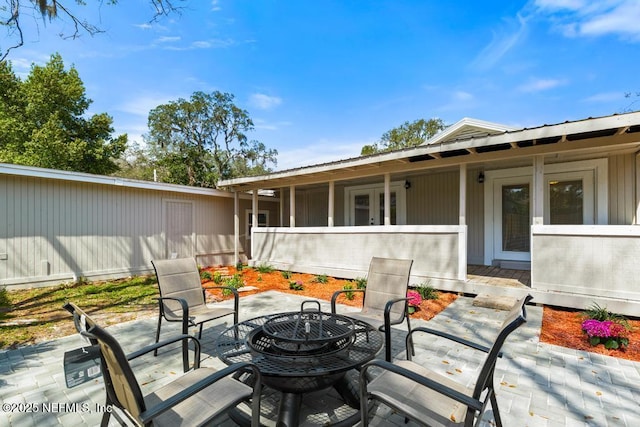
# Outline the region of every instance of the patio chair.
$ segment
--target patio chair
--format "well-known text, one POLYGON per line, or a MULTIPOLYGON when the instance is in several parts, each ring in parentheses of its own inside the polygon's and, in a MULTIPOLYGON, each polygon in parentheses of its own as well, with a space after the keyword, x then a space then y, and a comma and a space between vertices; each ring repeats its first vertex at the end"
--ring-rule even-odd
MULTIPOLYGON (((259 427, 260 409, 261 376, 256 366, 250 363, 236 363, 219 371, 209 368, 200 368, 200 343, 195 337, 182 335, 146 347, 127 355, 114 337, 101 327, 82 310, 72 303, 66 303, 63 308, 72 313, 77 330, 92 343, 99 345, 102 372, 106 391, 106 408, 117 408, 137 425, 152 426, 198 426, 203 425, 232 409, 242 402, 251 401, 251 427, 259 427), (169 383, 144 396, 129 362, 160 347, 185 339, 194 340, 196 352, 193 369, 169 383), (251 387, 235 379, 250 372, 255 376, 255 386, 251 387)), ((113 413, 121 425, 125 424, 116 411, 105 411, 101 423, 102 427, 108 426, 110 417, 113 413)))
POLYGON ((413 329, 407 339, 407 360, 398 360, 393 363, 381 360, 374 360, 368 363, 362 368, 360 373, 362 426, 367 427, 370 401, 380 401, 419 424, 433 426, 450 425, 470 426, 479 424, 486 406, 490 401, 496 426, 502 427, 494 386, 494 374, 497 357, 501 356, 501 348, 508 335, 526 322, 525 304, 532 298, 529 294, 518 301, 508 314, 492 346, 487 347, 441 331, 420 327, 413 329), (442 337, 487 354, 474 384, 467 385, 457 382, 450 376, 445 376, 411 360, 411 354, 408 350, 410 335, 421 332, 427 333, 442 337), (371 380, 369 370, 375 367, 383 370, 371 380))
MULTIPOLYGON (((156 335, 156 342, 159 342, 162 319, 171 322, 180 322, 182 326, 182 334, 187 334, 189 326, 199 326, 198 339, 201 339, 203 324, 209 321, 233 314, 233 323, 238 324, 239 295, 235 288, 226 286, 215 286, 211 288, 227 289, 234 294, 234 309, 217 306, 208 306, 206 302, 205 291, 201 283, 200 274, 194 258, 180 258, 182 259, 156 260, 151 261, 156 273, 160 293, 159 304, 159 314, 156 335)), ((183 346, 183 355, 187 354, 186 346, 183 346)), ((153 355, 158 355, 156 350, 153 355)))
POLYGON ((349 316, 371 324, 385 334, 385 359, 391 362, 391 326, 401 324, 406 320, 408 331, 411 331, 410 319, 407 310, 407 293, 410 273, 413 260, 395 259, 373 257, 370 263, 367 279, 366 289, 344 290, 337 291, 332 295, 331 304, 332 313, 336 313, 336 301, 341 293, 350 292, 364 292, 362 311, 358 313, 348 313, 349 316))

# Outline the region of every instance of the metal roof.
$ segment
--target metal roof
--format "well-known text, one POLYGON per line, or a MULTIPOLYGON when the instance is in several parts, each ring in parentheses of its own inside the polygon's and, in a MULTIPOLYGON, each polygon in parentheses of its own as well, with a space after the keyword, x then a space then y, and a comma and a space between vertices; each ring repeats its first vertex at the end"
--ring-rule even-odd
MULTIPOLYGON (((374 175, 388 172, 393 173, 427 168, 425 162, 431 161, 430 166, 442 166, 483 161, 514 156, 536 155, 559 151, 603 147, 613 144, 640 144, 640 112, 635 112, 580 120, 522 129, 503 130, 497 125, 489 128, 484 136, 474 135, 469 137, 457 138, 449 139, 445 138, 415 147, 275 172, 264 175, 223 180, 218 183, 218 188, 229 188, 237 191, 262 188, 275 188, 312 183, 326 182, 374 175)), ((472 125, 488 124, 490 122, 474 121, 472 125)), ((460 123, 465 121, 470 124, 472 119, 463 119, 460 123)))

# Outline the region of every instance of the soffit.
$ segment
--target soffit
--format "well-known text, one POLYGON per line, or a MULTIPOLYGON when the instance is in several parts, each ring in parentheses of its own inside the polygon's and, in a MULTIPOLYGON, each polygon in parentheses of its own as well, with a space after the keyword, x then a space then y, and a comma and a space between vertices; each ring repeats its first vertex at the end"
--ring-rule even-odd
POLYGON ((499 134, 452 140, 400 150, 392 152, 361 157, 274 173, 267 175, 234 179, 219 182, 219 187, 224 187, 238 191, 305 185, 355 179, 388 173, 392 174, 407 173, 434 168, 446 168, 462 164, 480 164, 498 162, 511 159, 515 162, 533 156, 570 156, 581 152, 585 155, 592 155, 599 152, 608 154, 613 150, 633 150, 640 144, 640 112, 636 112, 599 118, 504 132, 499 134))

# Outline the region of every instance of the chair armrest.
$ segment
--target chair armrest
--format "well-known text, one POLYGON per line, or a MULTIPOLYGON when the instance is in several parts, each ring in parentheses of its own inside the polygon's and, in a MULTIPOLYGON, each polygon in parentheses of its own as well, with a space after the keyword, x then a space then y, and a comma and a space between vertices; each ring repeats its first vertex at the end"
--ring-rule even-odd
POLYGON ((186 340, 193 340, 195 348, 194 363, 194 369, 198 369, 200 365, 201 345, 198 339, 191 335, 181 334, 153 344, 142 348, 127 355, 127 360, 130 361, 150 352, 165 346, 179 341, 186 340))
POLYGON ((363 366, 360 372, 360 383, 364 394, 360 398, 366 398, 366 387, 368 382, 367 373, 368 368, 375 366, 402 376, 423 386, 431 389, 450 398, 462 403, 472 409, 478 411, 483 410, 483 403, 477 399, 467 395, 427 377, 425 377, 407 369, 386 361, 379 359, 374 359, 363 366))
POLYGON ((158 297, 160 308, 162 315, 164 316, 163 300, 171 300, 179 302, 181 306, 182 312, 182 321, 183 327, 182 334, 188 334, 189 309, 188 305, 185 300, 181 298, 169 297, 158 297))
POLYGON ((229 366, 216 372, 181 391, 159 404, 142 412, 139 416, 141 422, 145 425, 158 416, 170 409, 177 404, 183 401, 223 378, 237 372, 251 370, 256 377, 253 395, 253 399, 259 399, 261 388, 261 375, 259 370, 254 364, 247 362, 241 362, 229 366))
MULTIPOLYGON (((422 332, 442 337, 474 349, 487 353, 490 351, 490 348, 484 345, 479 344, 459 337, 446 332, 441 331, 424 327, 416 327, 410 332, 407 337, 407 343, 412 334, 416 332, 422 332)), ((497 355, 502 358, 502 351, 497 355)))
POLYGON ((397 320, 392 323, 390 318, 391 310, 394 304, 402 301, 406 302, 410 298, 399 298, 397 299, 389 300, 385 306, 384 313, 384 317, 385 325, 400 324, 408 314, 406 311, 406 304, 405 307, 405 311, 403 316, 397 320))
POLYGON ((336 291, 332 294, 331 303, 331 310, 333 314, 336 314, 336 304, 337 298, 341 295, 339 294, 350 292, 359 292, 364 293, 366 289, 345 289, 336 291))
POLYGON ((237 316, 237 314, 239 309, 239 294, 236 288, 229 286, 211 286, 206 289, 225 289, 229 290, 233 293, 234 301, 234 311, 235 311, 237 316))

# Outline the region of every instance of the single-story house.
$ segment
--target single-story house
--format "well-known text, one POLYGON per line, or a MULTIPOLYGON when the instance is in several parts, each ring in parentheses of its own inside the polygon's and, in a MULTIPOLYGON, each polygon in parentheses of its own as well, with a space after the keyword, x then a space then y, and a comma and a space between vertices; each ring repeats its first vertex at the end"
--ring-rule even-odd
MULTIPOLYGON (((233 265, 237 260, 246 261, 247 257, 243 243, 250 227, 247 220, 252 201, 250 195, 237 195, 214 189, 200 188, 6 164, 0 164, 0 285, 12 288, 46 286, 68 281, 109 279, 154 272, 150 260, 177 257, 195 257, 200 265, 233 265), (234 212, 244 213, 235 218, 234 212)), ((264 220, 277 217, 278 203, 271 197, 260 197, 264 220)))
POLYGON ((249 243, 252 264, 266 263, 281 269, 356 278, 365 274, 372 255, 413 259, 412 283, 428 283, 436 288, 466 293, 517 294, 522 289, 500 288, 469 281, 466 275, 468 264, 490 265, 531 270, 531 292, 536 302, 583 309, 595 302, 617 312, 640 317, 640 229, 637 225, 640 212, 640 112, 628 113, 521 129, 465 118, 416 147, 272 173, 266 175, 225 180, 217 186, 241 195, 252 191, 251 234, 244 239, 236 229, 236 247, 249 243), (279 203, 277 225, 264 227, 267 215, 274 215, 271 207, 257 196, 269 189, 279 203))

